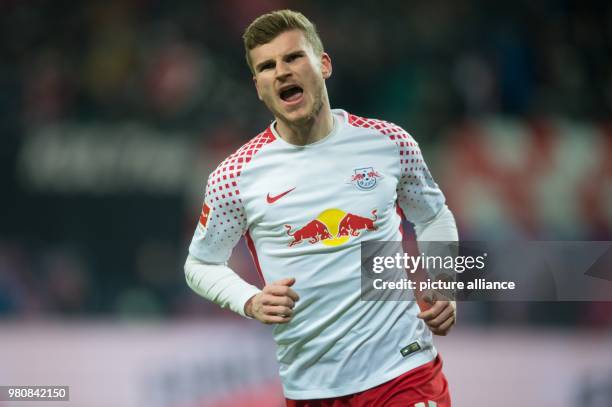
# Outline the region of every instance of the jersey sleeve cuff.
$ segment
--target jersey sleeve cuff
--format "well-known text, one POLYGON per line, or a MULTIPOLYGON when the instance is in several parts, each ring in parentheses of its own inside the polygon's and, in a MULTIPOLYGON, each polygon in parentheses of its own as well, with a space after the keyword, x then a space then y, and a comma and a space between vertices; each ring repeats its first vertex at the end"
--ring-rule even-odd
POLYGON ((249 299, 260 292, 260 289, 251 285, 249 285, 244 287, 246 288, 241 292, 236 300, 235 304, 237 309, 233 309, 233 311, 248 319, 254 319, 245 313, 245 306, 249 299))

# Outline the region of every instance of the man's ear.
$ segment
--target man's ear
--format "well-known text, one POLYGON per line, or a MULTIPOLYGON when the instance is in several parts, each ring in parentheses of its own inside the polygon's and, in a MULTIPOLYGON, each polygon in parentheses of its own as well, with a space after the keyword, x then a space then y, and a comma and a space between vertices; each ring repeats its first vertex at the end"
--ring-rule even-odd
POLYGON ((258 98, 260 101, 264 101, 263 100, 260 94, 257 84, 258 84, 257 79, 255 75, 254 74, 252 78, 255 86, 258 98))
POLYGON ((329 79, 327 78, 331 77, 332 71, 332 64, 330 56, 327 53, 323 52, 321 56, 321 68, 322 74, 324 79, 329 79))

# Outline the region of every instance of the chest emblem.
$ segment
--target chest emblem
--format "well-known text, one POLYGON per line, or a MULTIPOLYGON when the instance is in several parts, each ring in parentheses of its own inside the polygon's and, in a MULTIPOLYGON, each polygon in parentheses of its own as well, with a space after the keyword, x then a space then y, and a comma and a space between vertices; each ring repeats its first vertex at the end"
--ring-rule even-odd
POLYGON ((377 185, 379 179, 382 179, 382 175, 372 167, 365 167, 359 168, 353 170, 354 172, 349 181, 351 183, 359 190, 368 191, 373 190, 377 185))
POLYGON ((372 210, 371 217, 363 217, 355 214, 344 212, 342 209, 333 208, 322 211, 317 217, 301 227, 295 229, 290 225, 285 225, 287 235, 293 239, 289 244, 289 248, 306 241, 311 244, 320 242, 327 246, 338 246, 347 242, 350 238, 359 236, 362 232, 373 231, 377 230, 375 223, 377 219, 377 209, 372 210))

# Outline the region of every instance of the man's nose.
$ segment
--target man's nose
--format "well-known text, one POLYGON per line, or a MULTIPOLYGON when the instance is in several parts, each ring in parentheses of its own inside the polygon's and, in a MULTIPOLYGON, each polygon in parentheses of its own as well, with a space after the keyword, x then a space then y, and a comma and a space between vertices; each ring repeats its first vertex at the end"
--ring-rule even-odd
POLYGON ((276 75, 277 79, 284 79, 290 75, 291 75, 291 72, 289 67, 287 63, 283 62, 278 62, 276 65, 276 75))

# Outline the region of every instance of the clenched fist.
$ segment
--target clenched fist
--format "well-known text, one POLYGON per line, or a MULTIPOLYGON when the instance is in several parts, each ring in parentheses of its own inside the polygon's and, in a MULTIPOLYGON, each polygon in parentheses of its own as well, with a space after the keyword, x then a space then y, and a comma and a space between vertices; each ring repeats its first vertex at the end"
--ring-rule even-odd
POLYGON ((452 327, 456 322, 456 302, 448 299, 431 291, 427 291, 419 298, 419 305, 422 311, 416 316, 423 320, 432 332, 434 335, 446 336, 452 327))
POLYGON ((245 314, 265 324, 287 323, 292 319, 295 302, 299 300, 297 293, 290 287, 295 283, 295 278, 286 278, 266 285, 261 292, 250 298, 245 305, 245 314))

